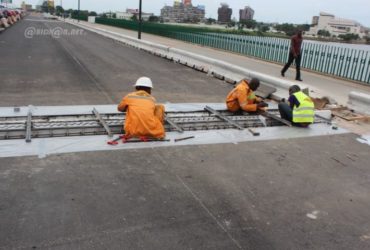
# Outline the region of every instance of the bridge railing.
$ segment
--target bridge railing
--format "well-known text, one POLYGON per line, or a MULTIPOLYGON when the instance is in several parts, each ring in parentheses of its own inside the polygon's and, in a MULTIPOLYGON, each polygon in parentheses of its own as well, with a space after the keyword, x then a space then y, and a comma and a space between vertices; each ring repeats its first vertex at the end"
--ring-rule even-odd
MULTIPOLYGON (((288 59, 288 53, 290 45, 290 40, 281 38, 252 36, 224 33, 207 28, 201 28, 187 27, 176 25, 170 25, 144 22, 142 28, 143 32, 159 35, 201 45, 220 49, 258 58, 268 61, 284 64, 288 59)), ((355 48, 340 44, 326 43, 310 41, 304 41, 302 48, 302 68, 334 76, 364 83, 370 84, 370 50, 355 48)), ((97 23, 115 26, 133 30, 138 30, 138 23, 132 21, 116 19, 96 18, 97 23)))

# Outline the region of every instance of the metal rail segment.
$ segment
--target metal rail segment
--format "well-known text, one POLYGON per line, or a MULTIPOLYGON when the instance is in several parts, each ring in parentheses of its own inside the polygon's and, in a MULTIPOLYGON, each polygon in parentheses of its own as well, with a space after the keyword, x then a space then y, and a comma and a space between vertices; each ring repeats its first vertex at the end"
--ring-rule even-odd
MULTIPOLYGON (((120 134, 124 133, 123 129, 123 125, 125 121, 125 113, 100 113, 65 115, 56 115, 38 116, 30 112, 25 116, 4 117, 0 118, 0 140, 21 139, 25 139, 28 143, 33 138, 42 138, 57 137, 76 136, 120 134)), ((264 117, 258 114, 249 114, 244 112, 235 114, 224 110, 214 110, 216 113, 207 111, 185 112, 166 112, 166 122, 164 125, 166 132, 175 131, 179 132, 184 131, 213 130, 228 129, 245 129, 253 131, 253 128, 263 127, 282 126, 288 125, 277 118, 279 118, 277 110, 269 110, 270 116, 264 117), (221 116, 226 119, 220 119, 221 116)), ((325 123, 326 121, 319 117, 315 117, 315 122, 325 123)))

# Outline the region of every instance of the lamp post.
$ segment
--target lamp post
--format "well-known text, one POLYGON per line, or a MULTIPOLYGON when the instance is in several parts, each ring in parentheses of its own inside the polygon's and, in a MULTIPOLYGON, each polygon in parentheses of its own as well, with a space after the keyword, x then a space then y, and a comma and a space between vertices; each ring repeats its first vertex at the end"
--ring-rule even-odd
POLYGON ((138 35, 138 39, 141 39, 142 21, 142 0, 139 0, 139 22, 138 35))
POLYGON ((80 0, 78 0, 78 16, 77 19, 78 17, 78 22, 80 22, 80 0))

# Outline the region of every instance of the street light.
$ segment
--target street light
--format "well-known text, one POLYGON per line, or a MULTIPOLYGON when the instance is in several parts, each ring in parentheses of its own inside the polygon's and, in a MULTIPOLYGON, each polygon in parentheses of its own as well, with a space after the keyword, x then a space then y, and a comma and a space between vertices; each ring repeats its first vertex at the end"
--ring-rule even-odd
POLYGON ((78 0, 78 22, 80 22, 80 0, 78 0))
POLYGON ((142 0, 139 0, 139 24, 138 35, 138 39, 141 39, 142 21, 142 0))

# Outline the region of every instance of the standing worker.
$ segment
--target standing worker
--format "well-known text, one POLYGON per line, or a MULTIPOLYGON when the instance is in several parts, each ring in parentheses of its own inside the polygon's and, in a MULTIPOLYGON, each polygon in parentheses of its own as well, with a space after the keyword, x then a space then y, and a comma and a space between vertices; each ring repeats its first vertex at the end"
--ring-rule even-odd
POLYGON ((142 77, 137 80, 135 85, 136 91, 128 94, 122 100, 118 106, 118 110, 122 112, 126 111, 126 120, 124 126, 126 140, 133 137, 148 138, 165 138, 165 132, 163 124, 164 118, 164 105, 156 105, 156 101, 154 97, 151 96, 151 91, 153 87, 151 79, 147 77, 142 77))
POLYGON ((300 72, 301 56, 301 46, 303 41, 302 32, 301 30, 298 30, 296 34, 297 35, 292 36, 291 40, 291 44, 289 52, 289 57, 288 61, 282 70, 281 73, 282 76, 285 77, 285 73, 293 62, 294 61, 295 61, 296 67, 296 76, 295 80, 300 81, 302 81, 300 72))
POLYGON ((246 79, 241 80, 238 84, 227 96, 226 101, 227 109, 232 112, 236 112, 241 110, 249 112, 255 112, 259 109, 264 110, 268 105, 264 102, 263 102, 261 98, 256 97, 254 93, 258 88, 260 84, 259 79, 253 78, 249 81, 246 79))
POLYGON ((314 104, 311 98, 302 92, 298 85, 294 85, 289 88, 289 95, 288 103, 282 102, 278 105, 279 110, 281 118, 290 121, 293 125, 301 127, 308 127, 308 125, 314 122, 314 118, 315 114, 314 109, 314 104))

